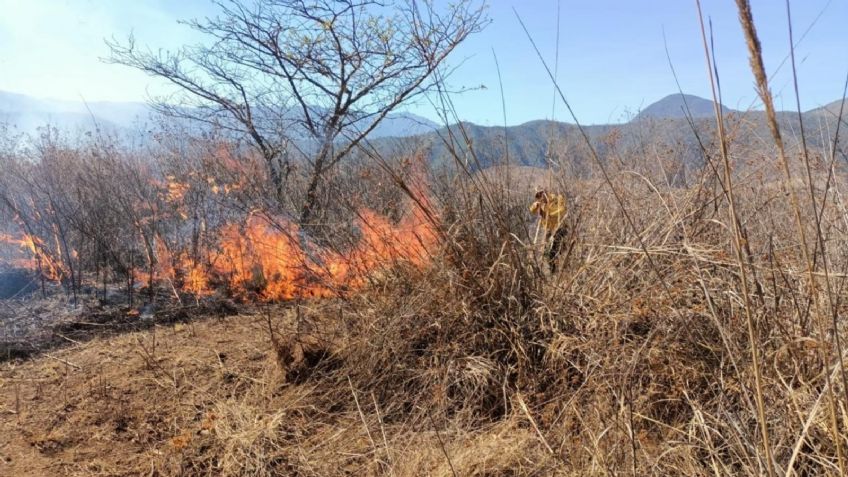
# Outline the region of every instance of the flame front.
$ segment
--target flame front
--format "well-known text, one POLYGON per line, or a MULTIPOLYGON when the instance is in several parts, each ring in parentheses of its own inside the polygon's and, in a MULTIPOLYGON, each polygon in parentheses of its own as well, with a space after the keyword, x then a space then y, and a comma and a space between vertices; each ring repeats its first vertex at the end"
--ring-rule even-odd
MULTIPOLYGON (((419 267, 425 265, 438 242, 435 219, 422 211, 432 211, 427 194, 415 179, 425 177, 424 172, 414 170, 409 184, 412 200, 401 220, 394 221, 372 210, 362 209, 355 212, 354 243, 320 245, 295 223, 255 211, 242 215, 237 212, 245 195, 251 193, 248 180, 256 175, 242 163, 223 154, 216 158, 220 177, 204 176, 204 169, 151 179, 156 195, 154 200, 138 202, 140 219, 133 222, 136 244, 132 251, 119 257, 114 274, 125 274, 127 283, 134 284, 145 274, 144 285, 165 285, 175 292, 180 291, 198 296, 208 295, 220 290, 240 298, 274 301, 305 297, 337 296, 362 287, 397 263, 419 267), (223 204, 220 208, 204 209, 210 203, 223 204), (229 222, 218 222, 228 216, 229 222), (232 203, 239 206, 227 209, 232 203)), ((65 282, 73 268, 80 280, 96 279, 73 249, 66 249, 55 226, 43 226, 38 234, 0 235, 0 242, 12 245, 10 252, 4 254, 9 264, 30 269, 51 280, 65 282)), ((21 231, 30 230, 20 223, 21 231)))
MULTIPOLYGON (((60 281, 67 276, 67 272, 60 260, 54 257, 48 250, 44 243, 38 237, 25 233, 18 237, 8 234, 0 234, 0 242, 19 247, 18 248, 27 257, 18 257, 7 260, 7 264, 12 267, 21 268, 39 272, 48 280, 60 281)), ((74 254, 75 250, 70 253, 74 254)))
POLYGON ((206 266, 199 265, 184 255, 174 258, 163 245, 159 245, 160 274, 178 284, 182 290, 198 295, 210 294, 217 287, 224 286, 234 295, 243 297, 254 296, 267 301, 285 300, 300 297, 328 297, 363 286, 376 271, 401 261, 420 267, 428 261, 430 248, 437 243, 434 226, 420 214, 411 214, 396 225, 373 211, 366 210, 359 213, 357 224, 362 236, 353 249, 343 253, 319 246, 309 240, 299 227, 291 223, 273 224, 261 216, 251 216, 244 225, 228 224, 221 229, 216 250, 210 251, 206 266))

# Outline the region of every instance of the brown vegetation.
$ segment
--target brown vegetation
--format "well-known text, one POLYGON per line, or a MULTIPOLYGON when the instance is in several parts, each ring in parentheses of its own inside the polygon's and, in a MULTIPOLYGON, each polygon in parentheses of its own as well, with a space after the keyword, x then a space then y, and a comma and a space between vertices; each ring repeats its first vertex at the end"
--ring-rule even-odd
MULTIPOLYGON (((0 472, 51 475, 456 475, 839 475, 845 467, 848 416, 841 344, 845 334, 848 213, 839 131, 822 131, 831 147, 815 148, 782 137, 772 117, 775 144, 733 142, 740 128, 718 112, 716 138, 699 138, 704 167, 681 178, 678 151, 654 137, 641 137, 636 147, 624 147, 613 130, 600 151, 586 138, 589 162, 577 178, 566 165, 541 174, 507 165, 480 173, 468 172, 476 158, 461 125, 444 133, 454 168, 427 170, 417 149, 389 158, 363 147, 325 179, 321 226, 305 237, 289 218, 297 209, 279 208, 263 158, 221 137, 192 140, 167 134, 146 154, 111 146, 101 138, 72 147, 46 135, 36 147, 1 156, 0 195, 34 254, 34 271, 63 283, 72 303, 91 299, 101 307, 120 283, 127 291, 114 306, 122 316, 140 314, 139 305, 184 309, 181 320, 163 320, 143 330, 111 337, 72 336, 66 348, 0 364, 0 472), (568 246, 557 274, 546 274, 525 202, 536 184, 565 193, 570 201, 568 246), (222 297, 242 302, 239 315, 222 319, 192 307, 219 302, 222 297), (249 230, 257 216, 284 242, 263 248, 249 230), (250 266, 220 270, 235 235, 239 262, 250 266), (357 265, 355 275, 338 275, 328 257, 357 265), (271 261, 284 269, 266 265, 267 255, 292 246, 297 252, 271 261), (285 293, 268 293, 281 283, 289 287, 285 293)), ((288 194, 310 195, 310 174, 293 175, 288 194)), ((739 2, 753 57, 760 54, 744 1, 739 2)), ((563 144, 552 141, 551 155, 564 164, 563 144)), ((708 66, 714 68, 705 34, 708 66)))
MULTIPOLYGON (((82 345, 28 363, 4 365, 4 427, 4 457, 10 470, 44 465, 48 474, 155 475, 327 475, 350 474, 439 475, 654 474, 658 475, 757 474, 763 471, 751 363, 738 274, 722 210, 702 185, 674 190, 624 170, 615 172, 617 186, 668 289, 663 289, 602 184, 587 182, 560 183, 575 199, 581 219, 572 229, 576 242, 565 269, 556 277, 545 278, 533 254, 516 239, 502 239, 501 221, 526 217, 523 202, 499 216, 485 192, 492 191, 499 207, 512 202, 493 182, 456 188, 457 194, 442 205, 444 219, 456 214, 439 253, 422 270, 398 265, 391 274, 373 280, 366 290, 342 300, 294 303, 218 321, 166 327, 82 345)), ((785 224, 790 213, 782 191, 759 174, 738 182, 740 216, 743 220, 767 420, 776 461, 801 473, 836 473, 835 449, 825 406, 825 375, 839 369, 822 361, 819 350, 829 342, 815 331, 795 237, 785 224)), ((826 229, 836 251, 843 219, 839 207, 828 208, 826 229)))

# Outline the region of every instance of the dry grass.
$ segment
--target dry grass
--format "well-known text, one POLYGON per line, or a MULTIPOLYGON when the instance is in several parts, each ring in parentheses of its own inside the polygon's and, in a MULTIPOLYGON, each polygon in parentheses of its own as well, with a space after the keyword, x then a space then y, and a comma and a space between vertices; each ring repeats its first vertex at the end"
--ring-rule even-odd
MULTIPOLYGON (((705 187, 671 188, 649 181, 646 176, 613 171, 616 186, 653 261, 654 270, 603 186, 591 181, 567 184, 574 201, 573 248, 562 273, 548 278, 527 243, 502 232, 499 225, 523 220, 524 207, 500 207, 509 196, 491 179, 477 196, 464 187, 441 201, 445 218, 454 210, 473 210, 445 229, 444 249, 421 271, 399 266, 387 272, 365 292, 348 298, 268 308, 221 320, 209 320, 97 340, 32 361, 2 365, 1 472, 12 475, 612 475, 759 475, 765 472, 754 394, 755 383, 738 266, 733 257, 725 203, 715 204, 705 187), (657 275, 669 288, 657 287, 657 275)), ((759 176, 744 176, 736 183, 757 344, 760 349, 764 409, 777 471, 799 475, 838 475, 836 448, 828 416, 826 377, 839 371, 835 362, 823 362, 819 350, 830 341, 816 332, 798 241, 787 223, 791 213, 781 188, 759 176)), ((845 251, 841 209, 833 206, 822 216, 831 254, 845 251)), ((835 289, 844 290, 844 275, 834 275, 835 289)))
MULTIPOLYGON (((434 175, 432 200, 418 202, 435 221, 440 239, 427 266, 418 269, 400 261, 373 273, 366 289, 338 298, 261 308, 226 319, 200 321, 96 340, 28 362, 1 365, 0 473, 39 475, 292 475, 483 476, 568 475, 840 475, 847 438, 848 407, 840 345, 848 295, 848 208, 844 202, 846 172, 835 166, 835 151, 812 149, 783 138, 770 110, 775 145, 755 137, 757 125, 717 119, 718 138, 703 138, 705 167, 689 170, 685 187, 675 178, 684 165, 675 148, 653 137, 628 150, 611 132, 602 155, 586 141, 593 163, 581 180, 562 172, 503 167, 468 174, 465 150, 455 152, 456 174, 434 175), (566 252, 559 272, 551 277, 533 243, 525 200, 539 180, 571 198, 566 252)), ((372 158, 386 178, 411 196, 416 189, 375 153, 372 158)), ((760 55, 746 2, 738 1, 753 57, 760 55)), ((754 65, 765 101, 769 99, 762 65, 754 65)), ((471 144, 460 126, 449 131, 458 144, 471 144)))

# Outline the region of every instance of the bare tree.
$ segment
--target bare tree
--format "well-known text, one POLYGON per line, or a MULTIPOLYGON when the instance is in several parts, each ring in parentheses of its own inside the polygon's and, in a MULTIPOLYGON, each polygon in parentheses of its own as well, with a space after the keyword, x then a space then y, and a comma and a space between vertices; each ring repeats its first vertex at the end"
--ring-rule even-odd
POLYGON ((475 0, 460 0, 439 9, 430 0, 222 0, 215 2, 222 12, 218 17, 184 22, 211 41, 169 52, 137 49, 132 35, 126 44, 110 41, 111 62, 131 66, 156 77, 164 78, 178 87, 173 95, 155 99, 156 108, 169 115, 196 120, 244 135, 263 156, 279 201, 283 203, 295 150, 302 154, 308 165, 303 198, 299 205, 299 221, 305 225, 314 219, 323 176, 368 136, 393 109, 434 86, 430 79, 452 51, 470 35, 482 29, 488 21, 485 5, 475 0))

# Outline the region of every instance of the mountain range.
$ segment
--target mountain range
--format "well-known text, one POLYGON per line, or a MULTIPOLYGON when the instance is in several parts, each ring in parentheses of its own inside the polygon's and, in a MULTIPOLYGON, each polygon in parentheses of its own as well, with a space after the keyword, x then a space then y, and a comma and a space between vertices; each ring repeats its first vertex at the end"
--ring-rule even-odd
MULTIPOLYGON (((431 162, 436 164, 454 161, 450 148, 471 169, 481 169, 507 161, 514 165, 540 167, 561 159, 552 156, 551 149, 568 158, 569 163, 578 169, 591 161, 577 127, 569 123, 545 120, 537 120, 510 127, 487 127, 465 122, 442 128, 428 119, 406 112, 397 112, 389 115, 368 138, 388 152, 394 148, 407 149, 411 146, 427 149, 431 162), (469 137, 474 151, 468 149, 461 137, 469 137)), ((609 147, 621 148, 617 153, 636 147, 645 148, 646 138, 655 145, 666 145, 673 148, 685 164, 698 165, 704 158, 698 142, 707 143, 715 138, 713 101, 692 95, 672 94, 644 108, 627 123, 584 126, 584 130, 604 157, 609 147), (615 146, 610 140, 614 135, 615 146)), ((151 111, 145 103, 85 102, 45 100, 0 91, 0 122, 12 125, 16 131, 30 133, 47 124, 72 132, 91 130, 95 124, 99 127, 119 131, 137 131, 152 118, 151 111)), ((769 136, 762 111, 737 111, 721 105, 727 123, 738 130, 733 139, 740 143, 769 136)), ((827 140, 821 131, 833 131, 843 105, 837 101, 803 113, 809 144, 822 147, 827 140)), ((778 112, 778 118, 790 138, 797 140, 798 112, 778 112)), ((848 117, 848 101, 843 109, 848 117)))
MULTIPOLYGON (((714 102, 697 96, 685 94, 673 94, 663 98, 656 102, 651 104, 639 112, 633 119, 637 121, 650 118, 657 119, 681 119, 686 117, 687 113, 696 118, 710 117, 714 117, 714 102)), ((723 112, 730 112, 730 109, 722 105, 723 112)))
MULTIPOLYGON (((582 127, 601 157, 626 157, 628 153, 635 151, 642 155, 657 155, 660 150, 670 151, 687 166, 700 166, 704 159, 701 143, 708 148, 715 142, 715 113, 712 101, 695 96, 675 94, 668 96, 645 108, 628 122, 617 124, 590 125, 582 127), (692 121, 686 117, 687 109, 692 121)), ((575 124, 544 120, 538 120, 511 127, 485 127, 467 123, 462 124, 462 132, 457 124, 431 134, 430 160, 436 163, 453 160, 448 153, 451 137, 468 137, 473 145, 473 154, 460 152, 460 159, 465 161, 470 169, 485 168, 491 165, 509 163, 513 165, 542 167, 564 161, 578 173, 582 169, 591 167, 592 159, 579 130, 575 124)), ((746 147, 763 147, 763 138, 770 137, 764 111, 740 111, 722 106, 726 127, 732 136, 734 154, 746 147)), ((841 101, 837 101, 802 113, 807 144, 812 147, 828 147, 840 113, 841 101)), ((800 141, 798 112, 779 111, 776 115, 784 134, 784 141, 790 146, 800 141)), ((840 144, 848 145, 848 136, 842 129, 840 144)), ((848 117, 848 101, 846 101, 843 116, 848 117)), ((848 123, 843 119, 843 126, 848 128, 848 123)))

